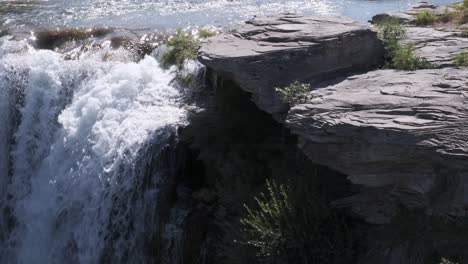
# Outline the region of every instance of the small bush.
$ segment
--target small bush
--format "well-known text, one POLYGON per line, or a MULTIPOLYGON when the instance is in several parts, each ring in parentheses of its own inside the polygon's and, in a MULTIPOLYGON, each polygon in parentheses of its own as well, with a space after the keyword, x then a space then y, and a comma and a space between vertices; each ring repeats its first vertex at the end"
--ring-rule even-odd
POLYGON ((455 65, 460 66, 468 66, 468 51, 464 51, 459 53, 454 57, 454 61, 455 65))
POLYGON ((406 37, 406 30, 399 20, 391 17, 384 20, 377 26, 379 30, 379 35, 382 40, 387 43, 391 43, 399 41, 406 37))
POLYGON ((458 10, 461 11, 468 9, 468 0, 463 0, 462 2, 455 5, 453 7, 458 10))
POLYGON ((284 228, 288 223, 288 218, 293 214, 293 210, 288 192, 289 192, 284 185, 279 185, 274 182, 267 181, 267 195, 261 193, 260 198, 256 197, 255 200, 258 206, 258 210, 253 210, 246 206, 245 207, 248 213, 247 218, 241 219, 241 223, 248 232, 248 236, 247 243, 259 249, 258 255, 262 258, 267 258, 276 257, 280 255, 288 253, 281 250, 286 249, 287 241, 287 237, 282 234, 284 228))
POLYGON ((464 0, 463 3, 457 4, 452 7, 456 10, 451 12, 446 11, 444 15, 442 16, 442 20, 445 22, 453 22, 457 24, 464 24, 468 22, 468 1, 464 0))
POLYGON ((168 69, 172 66, 176 66, 178 70, 182 69, 187 61, 196 59, 201 39, 204 39, 212 36, 217 33, 207 30, 203 29, 199 30, 197 34, 186 32, 180 29, 178 29, 176 33, 164 43, 168 48, 162 55, 160 60, 163 68, 168 69))
POLYGON ((306 103, 312 98, 311 92, 311 88, 309 84, 302 83, 298 81, 294 82, 288 86, 281 88, 276 88, 276 90, 279 94, 283 102, 290 104, 292 106, 297 104, 306 103))
POLYGON ((201 39, 205 39, 216 35, 217 33, 217 32, 206 29, 200 29, 198 32, 198 37, 201 39))
POLYGON ((303 185, 292 187, 278 184, 274 181, 266 181, 267 193, 261 193, 259 197, 254 198, 257 204, 255 210, 246 206, 247 216, 241 220, 244 237, 243 242, 257 249, 258 263, 277 264, 302 263, 351 263, 353 253, 350 234, 343 220, 338 216, 316 196, 317 190, 306 190, 303 185))
POLYGON ((422 12, 417 13, 414 15, 416 19, 414 23, 419 26, 424 26, 431 25, 435 23, 439 20, 439 17, 433 13, 432 12, 424 11, 422 12))
POLYGON ((161 61, 162 66, 167 69, 174 65, 179 69, 183 68, 184 65, 187 60, 192 60, 196 59, 199 46, 198 40, 191 34, 183 31, 179 29, 165 44, 168 48, 168 50, 162 54, 161 61))
POLYGON ((403 44, 399 43, 394 44, 390 49, 390 60, 387 65, 390 68, 400 70, 408 70, 429 69, 434 67, 430 63, 424 58, 417 56, 414 51, 414 44, 403 44))
POLYGON ((427 60, 416 55, 414 51, 414 44, 401 44, 402 40, 406 37, 406 30, 399 20, 394 18, 388 18, 378 25, 379 33, 380 38, 383 40, 387 55, 387 67, 390 68, 400 70, 413 70, 431 68, 433 67, 427 60))

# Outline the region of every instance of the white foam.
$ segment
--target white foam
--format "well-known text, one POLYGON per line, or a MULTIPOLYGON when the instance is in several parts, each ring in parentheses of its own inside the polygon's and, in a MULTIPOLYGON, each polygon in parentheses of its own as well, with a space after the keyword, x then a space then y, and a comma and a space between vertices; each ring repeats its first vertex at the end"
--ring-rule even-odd
MULTIPOLYGON (((15 134, 16 145, 12 151, 13 171, 13 182, 8 191, 16 198, 15 215, 19 224, 8 241, 17 245, 9 250, 9 257, 14 256, 18 263, 64 263, 73 258, 82 263, 97 263, 105 244, 106 229, 115 200, 126 200, 124 191, 134 188, 136 173, 135 163, 138 156, 149 143, 167 140, 166 128, 176 126, 183 121, 185 114, 180 102, 182 94, 170 84, 173 74, 161 70, 156 60, 149 56, 138 62, 101 61, 98 56, 88 56, 84 59, 73 61, 65 61, 61 55, 54 52, 27 48, 6 50, 17 42, 3 40, 0 47, 0 69, 9 69, 0 73, 0 110, 5 108, 5 95, 12 92, 12 79, 19 84, 17 88, 24 91, 24 104, 21 110, 22 117, 15 134)), ((6 142, 1 141, 0 155, 6 156, 6 142)), ((0 115, 0 123, 10 122, 8 115, 0 115)), ((126 213, 121 214, 122 221, 131 221, 126 213)), ((0 128, 1 140, 6 132, 0 128)), ((5 162, 0 159, 0 166, 6 167, 5 162)))

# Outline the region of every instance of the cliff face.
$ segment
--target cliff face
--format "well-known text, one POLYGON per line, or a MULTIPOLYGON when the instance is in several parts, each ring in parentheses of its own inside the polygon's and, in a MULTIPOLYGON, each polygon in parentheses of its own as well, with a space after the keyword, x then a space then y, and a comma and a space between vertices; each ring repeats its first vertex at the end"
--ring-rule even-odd
POLYGON ((371 223, 389 223, 399 210, 399 205, 413 209, 418 208, 428 210, 431 214, 464 215, 468 200, 467 183, 464 179, 468 157, 468 144, 465 136, 468 132, 468 105, 466 101, 468 94, 468 79, 465 69, 443 69, 412 72, 381 70, 351 77, 341 83, 315 91, 317 97, 308 104, 296 106, 289 113, 286 123, 301 139, 300 148, 314 161, 345 173, 351 182, 371 188, 357 195, 338 202, 339 204, 353 206, 353 211, 371 223), (379 189, 379 192, 369 190, 379 189))
MULTIPOLYGON (((468 42, 455 31, 412 27, 408 29, 408 41, 415 44, 416 54, 425 57, 438 69, 410 71, 378 70, 378 66, 383 64, 383 47, 375 32, 369 28, 358 25, 345 18, 331 18, 305 17, 298 15, 275 15, 256 18, 244 25, 210 39, 202 45, 199 59, 208 69, 215 84, 228 79, 249 93, 258 108, 270 114, 298 137, 298 146, 311 161, 343 173, 361 191, 351 196, 334 200, 331 204, 342 209, 348 208, 352 214, 368 223, 390 230, 392 226, 401 226, 399 220, 403 214, 415 215, 418 219, 429 217, 455 218, 465 216, 468 203, 467 190, 468 182, 465 178, 468 158, 468 144, 465 136, 468 131, 468 107, 467 103, 468 89, 467 69, 445 68, 453 66, 453 57, 466 47, 468 42), (290 109, 280 98, 275 88, 285 86, 297 80, 310 83, 316 88, 311 94, 314 99, 307 103, 298 105, 290 109), (365 70, 370 70, 367 74, 351 75, 365 70)), ((419 240, 404 241, 396 246, 374 250, 361 259, 363 263, 425 263, 412 257, 435 254, 438 243, 431 240, 430 245, 421 245, 419 240)), ((432 8, 436 7, 420 6, 414 8, 432 8)), ((371 248, 375 241, 367 244, 371 248)))

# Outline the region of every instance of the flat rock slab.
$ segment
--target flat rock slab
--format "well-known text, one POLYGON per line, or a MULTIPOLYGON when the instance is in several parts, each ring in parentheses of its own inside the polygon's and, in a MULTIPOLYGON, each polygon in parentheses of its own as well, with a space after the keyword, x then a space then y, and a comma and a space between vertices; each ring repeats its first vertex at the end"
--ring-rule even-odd
POLYGON ((414 43, 416 50, 416 54, 427 59, 430 62, 436 67, 454 67, 454 58, 460 51, 468 51, 468 38, 461 36, 460 32, 456 31, 450 31, 442 29, 415 27, 407 27, 407 36, 406 43, 414 43))
POLYGON ((421 12, 428 12, 440 16, 444 15, 448 12, 452 12, 456 11, 454 7, 450 6, 436 6, 425 1, 420 2, 410 6, 408 10, 404 12, 389 12, 378 14, 373 16, 370 22, 373 24, 378 24, 382 22, 386 19, 391 18, 398 19, 401 23, 406 24, 410 24, 415 23, 416 19, 414 15, 421 12))
POLYGON ((424 208, 428 213, 441 214, 466 214, 468 201, 468 69, 447 69, 424 70, 412 72, 381 70, 351 77, 341 83, 314 91, 316 97, 308 104, 298 105, 290 110, 286 122, 293 132, 300 137, 300 146, 310 159, 348 175, 351 182, 367 187, 359 194, 336 203, 351 207, 353 211, 371 223, 388 223, 402 205, 408 208, 424 208))
POLYGON ((381 42, 377 39, 377 34, 368 27, 354 23, 351 19, 340 17, 319 17, 288 14, 259 16, 230 31, 211 38, 202 44, 199 55, 199 61, 215 72, 224 79, 229 79, 235 82, 243 89, 253 94, 253 99, 259 108, 272 114, 282 113, 289 108, 281 101, 275 90, 276 87, 284 87, 296 80, 310 82, 322 80, 326 78, 373 67, 383 62, 383 50, 381 42))

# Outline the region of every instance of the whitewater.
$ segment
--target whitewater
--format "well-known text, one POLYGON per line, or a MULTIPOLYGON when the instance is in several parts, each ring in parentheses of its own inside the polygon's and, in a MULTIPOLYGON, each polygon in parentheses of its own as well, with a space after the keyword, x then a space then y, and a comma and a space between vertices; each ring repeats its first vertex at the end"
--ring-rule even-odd
POLYGON ((157 162, 166 150, 172 146, 177 129, 185 120, 186 112, 183 106, 184 92, 172 85, 173 75, 170 71, 163 71, 154 56, 147 56, 139 62, 133 61, 132 56, 125 50, 98 49, 86 53, 75 60, 67 60, 63 54, 48 50, 36 50, 25 41, 15 41, 3 36, 0 44, 0 211, 0 263, 146 263, 143 251, 145 234, 154 229, 157 222, 157 198, 161 179, 168 173, 165 162, 157 162))

